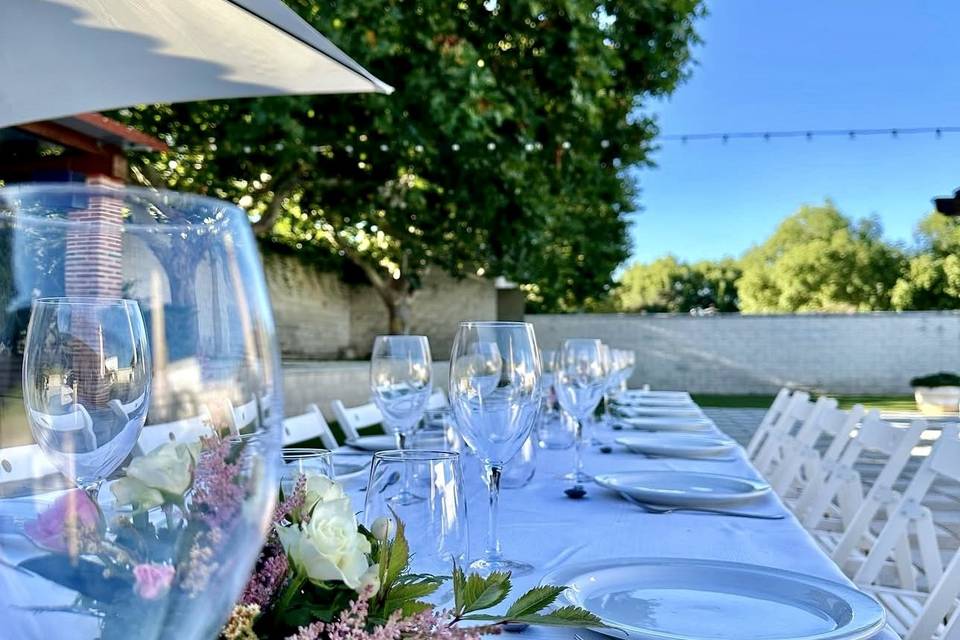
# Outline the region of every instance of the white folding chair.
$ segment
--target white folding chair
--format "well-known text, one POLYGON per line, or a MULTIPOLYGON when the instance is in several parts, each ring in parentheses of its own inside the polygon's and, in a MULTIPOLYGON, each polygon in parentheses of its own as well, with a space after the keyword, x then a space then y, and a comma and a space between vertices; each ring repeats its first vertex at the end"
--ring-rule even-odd
POLYGON ((746 448, 748 459, 753 460, 758 452, 761 446, 777 422, 790 400, 791 396, 791 392, 788 388, 784 387, 779 390, 772 403, 763 417, 746 448))
POLYGON ((301 442, 319 437, 325 448, 332 451, 338 448, 338 444, 329 426, 317 405, 312 403, 307 406, 307 412, 297 416, 288 417, 283 420, 283 445, 285 446, 301 442))
POLYGON ((960 637, 960 626, 956 623, 960 613, 957 598, 960 593, 960 552, 955 552, 945 569, 932 512, 921 503, 935 481, 942 478, 960 482, 960 442, 956 425, 946 427, 908 486, 895 509, 890 510, 888 520, 853 579, 859 586, 872 592, 883 604, 889 613, 888 622, 905 640, 955 640, 960 637), (916 562, 924 582, 918 583, 914 574, 910 572, 899 589, 876 585, 882 569, 911 530, 915 536, 918 551, 916 562))
POLYGON ((60 473, 58 469, 51 463, 38 445, 32 444, 4 448, 0 450, 0 484, 11 482, 22 482, 60 473))
MULTIPOLYGON (((894 488, 928 424, 923 420, 914 421, 907 429, 883 420, 876 411, 871 411, 864 419, 855 437, 851 439, 839 460, 832 466, 822 486, 814 493, 802 495, 795 512, 802 523, 820 545, 849 576, 855 574, 875 540, 871 527, 881 515, 886 516, 901 498, 894 488), (886 456, 886 461, 865 496, 861 476, 854 466, 865 452, 886 456)), ((900 575, 895 579, 902 583, 907 582, 914 571, 908 538, 904 537, 895 547, 893 568, 900 575)))
POLYGON ((828 405, 828 398, 822 398, 816 402, 811 401, 809 396, 806 392, 798 391, 793 394, 784 410, 776 420, 758 451, 753 463, 759 472, 765 477, 769 477, 775 468, 781 464, 786 453, 784 445, 789 442, 788 437, 793 435, 818 409, 828 405))
POLYGON ((208 410, 202 406, 199 415, 171 422, 149 425, 142 428, 138 441, 139 448, 145 454, 168 442, 192 443, 203 437, 217 436, 214 428, 212 418, 208 410))
POLYGON ((231 428, 234 435, 238 435, 248 426, 254 423, 258 420, 258 404, 255 395, 251 400, 246 403, 239 406, 235 406, 228 400, 228 404, 232 420, 232 424, 231 428))
POLYGON ((823 481, 823 474, 829 460, 835 460, 835 456, 849 443, 851 434, 859 423, 865 412, 861 405, 856 405, 849 411, 838 409, 836 399, 821 397, 817 402, 818 407, 802 425, 796 433, 785 435, 783 445, 783 460, 770 475, 770 482, 775 492, 787 499, 788 503, 796 503, 795 497, 806 486, 818 487, 823 481), (825 461, 817 448, 817 444, 824 437, 832 438, 828 448, 831 458, 825 461))
POLYGON ((372 402, 350 408, 346 407, 341 400, 334 400, 331 406, 338 423, 347 438, 347 442, 360 438, 359 430, 364 428, 383 423, 383 417, 379 409, 372 402))

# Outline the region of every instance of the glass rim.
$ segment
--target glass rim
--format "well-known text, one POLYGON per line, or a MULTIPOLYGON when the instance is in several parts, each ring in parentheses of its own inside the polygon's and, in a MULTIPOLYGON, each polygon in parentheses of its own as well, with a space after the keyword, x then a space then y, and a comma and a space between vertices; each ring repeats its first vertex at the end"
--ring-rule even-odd
POLYGON ((424 335, 416 334, 383 334, 375 336, 375 340, 384 339, 404 338, 415 339, 419 340, 424 339, 428 340, 428 336, 424 335))
MULTIPOLYGON (((123 228, 144 229, 192 230, 201 227, 200 223, 147 224, 127 221, 117 223, 98 220, 72 220, 38 215, 15 206, 16 199, 32 195, 56 195, 73 194, 91 196, 106 196, 141 205, 153 205, 162 210, 165 206, 175 209, 184 209, 171 204, 174 200, 191 201, 222 209, 230 215, 248 219, 247 212, 235 203, 205 195, 158 188, 126 185, 112 186, 81 183, 41 182, 14 183, 0 187, 0 218, 21 216, 42 222, 47 225, 88 226, 110 224, 123 228)), ((80 210, 80 207, 63 206, 62 211, 80 210)))
POLYGON ((458 326, 463 327, 495 327, 497 326, 522 328, 533 327, 532 323, 519 321, 460 321, 458 326))
POLYGON ((313 457, 320 457, 331 456, 334 454, 331 450, 323 448, 305 448, 302 447, 298 448, 282 449, 282 456, 285 462, 288 458, 291 460, 296 460, 305 459, 313 457))
POLYGON ((45 296, 36 298, 31 303, 37 305, 65 304, 70 305, 84 306, 103 305, 107 304, 122 305, 133 304, 140 305, 136 299, 126 298, 116 298, 97 296, 45 296))
POLYGON ((439 461, 458 460, 460 454, 457 452, 442 450, 418 449, 392 449, 390 450, 379 451, 374 453, 373 460, 377 460, 395 462, 399 461, 404 462, 420 462, 439 461))

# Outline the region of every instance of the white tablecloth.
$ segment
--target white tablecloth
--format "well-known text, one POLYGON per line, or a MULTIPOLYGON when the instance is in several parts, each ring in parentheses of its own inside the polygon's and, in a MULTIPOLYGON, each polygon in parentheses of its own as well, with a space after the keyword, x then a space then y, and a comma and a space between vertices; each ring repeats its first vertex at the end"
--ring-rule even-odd
MULTIPOLYGON (((512 599, 538 583, 544 574, 563 564, 598 559, 622 557, 668 557, 725 560, 784 569, 850 584, 839 569, 822 551, 791 514, 782 520, 761 520, 697 513, 650 514, 597 485, 587 485, 588 496, 580 501, 567 498, 563 491, 570 483, 558 478, 572 467, 573 450, 539 450, 536 475, 527 487, 501 491, 500 531, 505 556, 534 564, 534 574, 515 578, 512 599)), ((760 478, 740 448, 731 461, 664 459, 649 459, 616 446, 611 454, 602 454, 596 446, 584 446, 585 471, 592 474, 628 470, 694 470, 760 478)), ((483 549, 487 518, 486 488, 481 481, 476 459, 466 458, 464 468, 471 542, 471 557, 477 557, 483 549)), ((592 632, 532 627, 523 632, 500 637, 523 639, 572 639, 577 632, 586 640, 608 638, 592 632)), ((762 513, 790 513, 773 493, 748 507, 738 506, 738 510, 749 509, 762 513)), ((610 442, 624 431, 598 430, 597 438, 610 442)), ((899 637, 889 629, 875 636, 876 640, 890 640, 899 637)), ((357 509, 363 508, 363 493, 353 493, 357 509)))

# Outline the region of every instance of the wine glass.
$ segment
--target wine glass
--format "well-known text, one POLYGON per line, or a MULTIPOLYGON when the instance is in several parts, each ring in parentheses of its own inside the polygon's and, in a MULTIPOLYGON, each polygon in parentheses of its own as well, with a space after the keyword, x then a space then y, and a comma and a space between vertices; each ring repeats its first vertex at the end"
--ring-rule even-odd
POLYGON ((408 447, 408 439, 421 419, 432 389, 432 363, 428 339, 424 336, 405 336, 389 335, 375 337, 370 365, 370 384, 373 400, 383 415, 385 428, 395 436, 398 450, 408 447))
POLYGON ((490 495, 489 525, 483 557, 472 563, 472 567, 481 571, 508 570, 518 575, 532 571, 532 565, 504 558, 497 530, 497 522, 500 482, 504 465, 520 450, 534 426, 541 399, 541 362, 532 324, 513 322, 465 322, 460 324, 452 348, 450 362, 449 395, 457 427, 461 435, 483 464, 490 495))
POLYGON ((124 638, 196 640, 215 637, 244 589, 270 525, 281 463, 282 373, 262 265, 245 210, 211 198, 104 184, 57 184, 0 187, 0 358, 23 370, 17 381, 0 370, 0 391, 7 397, 23 392, 23 403, 5 403, 0 420, 0 474, 17 482, 0 481, 0 503, 0 519, 17 519, 34 545, 25 563, 21 545, 0 544, 0 614, 4 638, 39 638, 64 635, 88 639, 124 638), (74 482, 92 490, 102 481, 97 505, 82 490, 60 491, 74 482), (155 568, 163 581, 147 591, 142 571, 155 568))
POLYGON ((380 519, 391 536, 395 532, 397 520, 403 522, 410 551, 411 573, 449 575, 455 563, 462 565, 469 551, 468 529, 459 454, 453 452, 410 449, 378 452, 373 457, 364 503, 363 522, 376 535, 383 535, 385 531, 378 531, 375 522, 380 519), (422 500, 410 502, 397 499, 405 483, 416 483, 417 490, 424 496, 422 500))
POLYGON ((558 354, 555 381, 559 402, 562 408, 576 420, 574 456, 574 469, 570 477, 577 483, 590 481, 591 477, 583 471, 582 457, 583 429, 584 422, 596 408, 604 392, 607 374, 601 341, 594 339, 567 339, 558 354))
POLYGON ((54 297, 35 299, 28 327, 22 372, 23 397, 30 430, 40 448, 63 474, 85 490, 95 503, 102 482, 120 466, 136 445, 149 408, 152 372, 144 322, 137 301, 117 298, 73 297, 54 297))

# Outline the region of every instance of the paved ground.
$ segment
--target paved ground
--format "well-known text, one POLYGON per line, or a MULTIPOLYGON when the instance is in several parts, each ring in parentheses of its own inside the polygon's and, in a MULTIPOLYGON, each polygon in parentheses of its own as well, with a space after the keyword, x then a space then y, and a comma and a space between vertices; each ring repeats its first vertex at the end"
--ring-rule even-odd
MULTIPOLYGON (((934 512, 934 520, 941 535, 941 545, 950 550, 960 547, 960 484, 940 478, 935 484, 924 503, 934 512)), ((703 407, 704 411, 723 431, 743 445, 748 443, 765 413, 764 409, 741 408, 737 409, 703 407)), ((882 468, 885 458, 863 454, 857 468, 867 486, 875 478, 882 468)), ((914 449, 914 454, 897 484, 897 489, 902 490, 909 482, 929 451, 929 446, 919 446, 914 449)), ((932 441, 939 436, 939 429, 950 419, 928 419, 931 428, 924 433, 924 441, 932 441)), ((881 415, 884 419, 896 422, 903 422, 922 417, 918 413, 901 412, 881 415)))

